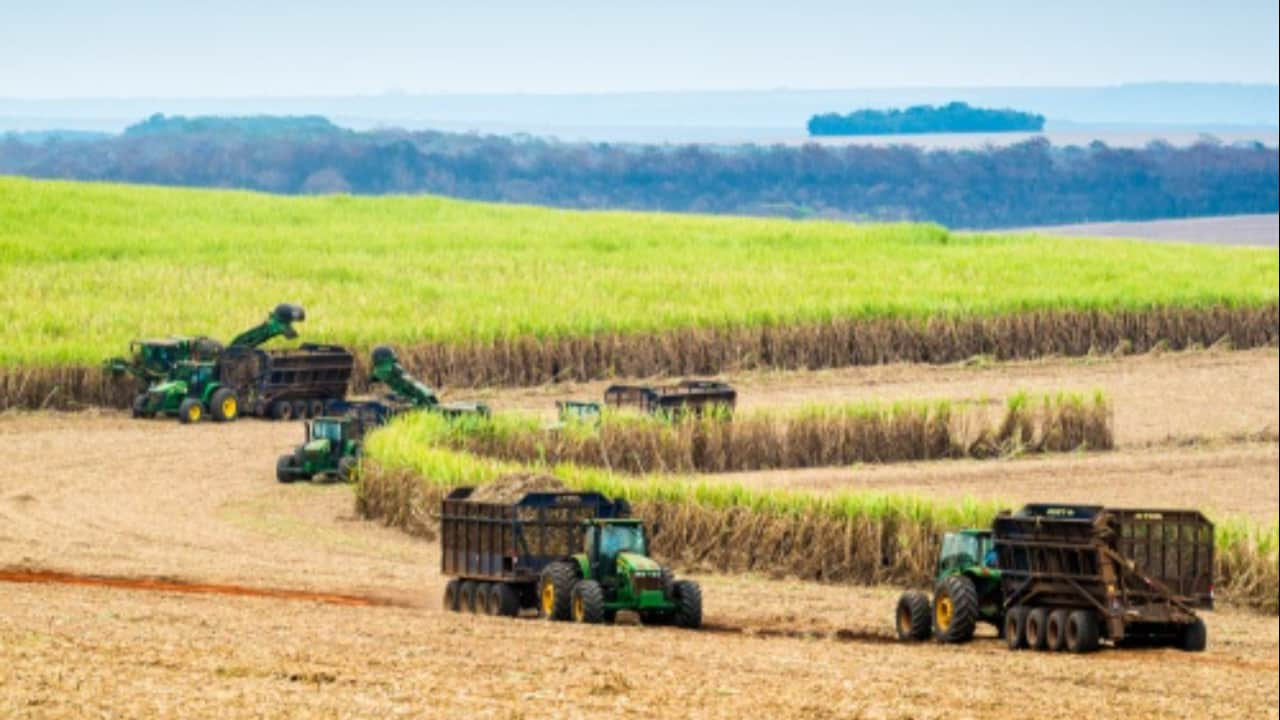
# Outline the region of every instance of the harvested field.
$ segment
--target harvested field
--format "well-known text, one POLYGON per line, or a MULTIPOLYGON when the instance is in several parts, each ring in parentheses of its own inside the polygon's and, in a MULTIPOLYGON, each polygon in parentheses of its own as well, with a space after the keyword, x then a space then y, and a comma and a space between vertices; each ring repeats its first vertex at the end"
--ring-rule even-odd
MULTIPOLYGON (((1008 716, 1023 713, 1093 717, 1277 717, 1280 629, 1274 617, 1227 606, 1208 614, 1209 650, 1201 656, 1166 650, 1109 650, 1088 659, 1007 651, 989 635, 964 648, 899 645, 888 636, 897 587, 819 584, 755 575, 695 575, 705 588, 708 629, 699 633, 624 625, 602 629, 441 613, 438 546, 354 517, 349 488, 331 485, 279 486, 272 477, 274 458, 302 438, 301 424, 256 422, 195 426, 130 420, 118 412, 0 414, 0 440, 8 450, 8 472, 0 481, 0 566, 106 576, 388 599, 394 606, 350 606, 256 597, 232 597, 54 584, 0 584, 0 717, 126 716, 518 717, 522 714, 804 718, 1008 716), (961 669, 980 683, 902 682, 954 675, 961 669)), ((1166 497, 1158 476, 1167 470, 1182 502, 1210 506, 1223 487, 1250 513, 1246 500, 1276 494, 1274 443, 1227 443, 1181 449, 1147 442, 1171 434, 1209 436, 1252 426, 1277 402, 1264 376, 1275 355, 1226 353, 1215 371, 1201 362, 1209 353, 1082 365, 1059 361, 994 369, 924 368, 923 373, 981 373, 967 383, 1021 386, 1007 374, 1036 366, 1054 373, 1115 371, 1115 384, 1081 381, 1111 393, 1152 382, 1175 388, 1173 363, 1207 394, 1235 402, 1237 414, 1212 414, 1208 398, 1186 406, 1188 393, 1130 394, 1177 429, 1155 424, 1110 455, 989 463, 948 461, 947 467, 1001 470, 1062 462, 1118 461, 1109 477, 1115 492, 1128 482, 1144 505, 1166 497), (1175 474, 1184 464, 1224 479, 1224 487, 1175 474), (1124 459, 1165 456, 1169 462, 1130 473, 1124 459), (1253 395, 1232 386, 1253 383, 1253 395)), ((946 478, 929 465, 903 465, 931 495, 946 478)), ((831 375, 791 375, 796 393, 817 392, 831 375)), ((1067 491, 1083 478, 1065 471, 1043 483, 1067 491)), ((910 394, 911 377, 880 385, 910 394)), ((959 481, 986 484, 961 472, 959 481)), ((790 393, 783 382, 768 392, 790 393)), ((907 372, 895 366, 866 371, 907 372)))

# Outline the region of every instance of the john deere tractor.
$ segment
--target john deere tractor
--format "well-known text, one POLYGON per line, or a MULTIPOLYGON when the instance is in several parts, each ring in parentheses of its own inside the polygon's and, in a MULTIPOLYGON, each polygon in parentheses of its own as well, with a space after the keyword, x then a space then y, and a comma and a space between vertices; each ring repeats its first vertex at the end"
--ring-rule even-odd
POLYGON ((335 412, 330 416, 320 417, 306 423, 304 442, 291 453, 279 457, 277 464, 277 478, 279 482, 288 483, 320 477, 332 477, 343 482, 351 481, 353 469, 358 465, 365 433, 385 423, 392 414, 391 408, 376 402, 347 404, 344 408, 334 405, 335 412))
POLYGON ((543 569, 538 587, 539 610, 542 616, 554 620, 570 620, 586 623, 612 623, 619 610, 636 611, 644 624, 699 628, 702 620, 701 588, 694 581, 673 579, 671 573, 648 556, 647 540, 643 522, 637 519, 595 519, 583 521, 585 552, 549 564, 543 569))
POLYGON ((907 591, 900 596, 895 616, 895 624, 899 639, 921 641, 933 636, 937 641, 947 643, 964 643, 973 637, 978 621, 993 624, 999 633, 1003 630, 1001 573, 996 564, 991 530, 966 529, 944 535, 935 578, 933 597, 919 591, 907 591))
MULTIPOLYGON (((207 338, 188 339, 172 338, 165 341, 134 341, 134 359, 130 363, 118 357, 107 362, 108 369, 129 372, 148 382, 147 388, 136 396, 132 407, 134 417, 151 417, 159 414, 176 415, 182 423, 198 422, 207 416, 219 421, 234 421, 240 413, 239 399, 232 388, 225 387, 221 381, 218 359, 225 350, 220 344, 207 338)), ((293 338, 298 336, 291 323, 305 319, 305 313, 299 305, 279 304, 264 322, 237 335, 230 343, 229 348, 249 348, 256 347, 278 336, 293 338)))

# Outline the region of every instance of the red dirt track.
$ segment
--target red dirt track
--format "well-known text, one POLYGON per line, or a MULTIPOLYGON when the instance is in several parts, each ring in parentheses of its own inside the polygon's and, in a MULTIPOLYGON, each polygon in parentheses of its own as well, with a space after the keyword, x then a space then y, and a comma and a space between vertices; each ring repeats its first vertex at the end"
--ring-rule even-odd
POLYGON ((247 587, 235 585, 187 583, 179 580, 152 578, 134 578, 94 576, 38 569, 0 569, 0 582, 36 584, 63 584, 145 591, 270 598, 276 599, 317 602, 326 604, 357 607, 378 606, 393 606, 397 604, 387 599, 297 590, 247 587))

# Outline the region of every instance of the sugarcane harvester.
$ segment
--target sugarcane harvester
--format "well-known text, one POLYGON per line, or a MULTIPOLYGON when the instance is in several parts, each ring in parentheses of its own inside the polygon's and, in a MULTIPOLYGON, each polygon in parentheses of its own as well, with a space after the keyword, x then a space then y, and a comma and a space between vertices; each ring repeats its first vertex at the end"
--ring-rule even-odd
POLYGON ((306 425, 303 442, 290 453, 279 457, 277 463, 277 480, 284 483, 326 477, 335 477, 340 481, 349 481, 362 453, 364 437, 371 430, 382 425, 400 413, 421 410, 438 412, 449 418, 490 415, 489 406, 478 402, 441 403, 435 392, 405 370, 390 347, 378 346, 373 351, 370 384, 384 384, 392 392, 381 400, 330 403, 324 416, 316 418, 306 425))

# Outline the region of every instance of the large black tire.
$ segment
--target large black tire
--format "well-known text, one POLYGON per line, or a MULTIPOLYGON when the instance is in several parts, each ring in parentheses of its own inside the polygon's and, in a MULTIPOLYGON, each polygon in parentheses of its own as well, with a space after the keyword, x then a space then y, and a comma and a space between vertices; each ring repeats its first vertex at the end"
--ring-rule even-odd
POLYGON ((460 607, 460 589, 461 581, 455 578, 449 580, 446 585, 443 598, 443 610, 450 612, 458 612, 460 607))
POLYGON ((310 401, 308 415, 311 417, 319 417, 325 415, 326 410, 324 401, 316 399, 310 401))
POLYGON ((1010 650, 1020 650, 1027 648, 1025 630, 1026 619, 1029 609, 1021 605, 1009 609, 1004 618, 1004 627, 1003 632, 1006 643, 1010 650))
POLYGON ((979 615, 979 601, 976 588, 972 580, 962 575, 951 575, 942 580, 936 587, 933 602, 933 622, 935 637, 938 641, 946 643, 964 643, 972 639, 979 615))
POLYGON ((1047 618, 1046 627, 1046 649, 1054 652, 1066 650, 1066 628, 1070 611, 1066 609, 1058 608, 1050 611, 1047 618))
POLYGON ((571 601, 571 616, 574 622, 592 624, 598 624, 604 621, 604 593, 598 582, 591 580, 579 580, 573 587, 571 601))
POLYGON ((304 419, 308 417, 309 405, 307 401, 303 400, 297 400, 292 403, 293 417, 296 419, 304 419))
POLYGON ((490 590, 490 583, 481 582, 477 582, 473 598, 474 614, 487 615, 491 612, 488 607, 490 590))
POLYGON ((478 585, 475 581, 465 580, 460 584, 459 597, 459 610, 463 612, 476 613, 476 596, 478 585))
POLYGON ((546 566, 542 571, 539 584, 539 615, 551 620, 564 621, 570 620, 570 613, 573 587, 579 580, 578 566, 574 562, 558 561, 546 566))
POLYGON ((491 587, 488 602, 488 610, 491 615, 514 617, 518 616, 520 611, 520 601, 519 596, 515 589, 504 583, 496 583, 491 587))
POLYGON ((294 456, 290 453, 279 457, 277 463, 276 476, 279 483, 291 483, 301 478, 295 470, 293 463, 294 456))
POLYGON ((286 421, 293 418, 293 407, 291 402, 278 400, 271 403, 269 410, 270 417, 275 420, 282 420, 286 421))
POLYGON ((132 417, 137 418, 149 418, 155 414, 147 411, 148 399, 147 393, 143 393, 136 396, 132 405, 132 417))
POLYGON ((676 626, 688 629, 699 629, 702 623, 702 599, 700 587, 697 583, 689 580, 678 580, 673 583, 673 599, 677 606, 673 619, 676 626))
POLYGON ((198 399, 188 398, 183 400, 178 409, 178 418, 181 423, 186 424, 195 423, 200 421, 204 414, 204 409, 202 404, 198 399))
POLYGON ((1026 620, 1024 633, 1027 647, 1033 650, 1044 650, 1047 646, 1047 639, 1048 609, 1043 607, 1036 607, 1029 611, 1026 620))
POLYGON ((898 639, 904 641, 922 641, 928 639, 932 631, 932 615, 929 598, 926 594, 918 591, 907 591, 900 596, 895 615, 895 623, 898 639))
POLYGON ((1064 646, 1070 653, 1084 653, 1096 651, 1099 647, 1099 625, 1097 615, 1090 610, 1077 610, 1070 613, 1067 619, 1064 636, 1064 646))
POLYGON ((238 398, 232 390, 224 387, 215 391, 210 398, 210 415, 217 422, 227 422, 236 420, 239 414, 239 405, 238 398))
POLYGON ((1207 629, 1202 618, 1196 618, 1193 622, 1183 627, 1179 635, 1179 641, 1178 645, 1182 650, 1190 652, 1201 652, 1205 650, 1207 646, 1207 629))

